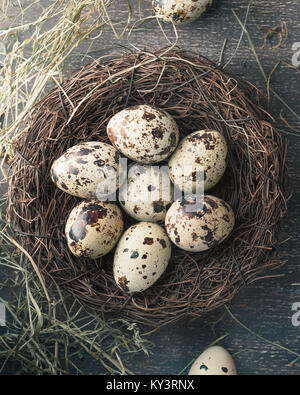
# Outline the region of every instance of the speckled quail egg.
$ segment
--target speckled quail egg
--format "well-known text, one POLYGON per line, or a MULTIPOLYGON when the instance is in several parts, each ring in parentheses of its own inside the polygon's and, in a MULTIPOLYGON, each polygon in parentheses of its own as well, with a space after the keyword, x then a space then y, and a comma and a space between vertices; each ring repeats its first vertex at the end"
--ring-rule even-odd
POLYGON ((227 350, 220 346, 213 346, 208 348, 196 359, 191 368, 188 375, 237 375, 236 367, 234 361, 232 357, 227 350))
POLYGON ((67 239, 69 249, 75 256, 96 259, 110 252, 116 245, 123 231, 124 224, 120 208, 115 203, 101 202, 94 200, 84 200, 73 208, 67 220, 65 228, 65 232, 67 239))
POLYGON ((115 253, 113 266, 114 278, 118 286, 123 290, 130 293, 140 292, 145 290, 155 283, 164 272, 167 267, 171 254, 171 244, 165 231, 161 226, 155 223, 147 222, 139 222, 126 230, 122 236, 117 246, 115 253))
POLYGON ((235 222, 235 217, 232 208, 223 200, 214 196, 205 195, 203 200, 195 196, 191 195, 185 197, 181 200, 177 200, 172 204, 167 213, 165 219, 165 225, 168 235, 173 243, 180 248, 187 251, 195 252, 204 251, 217 245, 226 239, 233 229, 235 222))
POLYGON ((170 156, 177 146, 179 139, 179 130, 176 122, 167 112, 160 110, 148 105, 137 105, 125 109, 115 114, 109 121, 107 127, 107 135, 114 146, 127 157, 139 163, 147 164, 151 164, 159 162, 170 156))
POLYGON ((178 147, 171 157, 168 162, 171 180, 179 189, 184 190, 188 193, 196 193, 196 183, 204 181, 204 190, 209 190, 219 182, 223 175, 226 169, 227 143, 224 137, 220 132, 212 130, 200 130, 188 135, 180 141, 178 147))
POLYGON ((155 15, 162 18, 165 22, 172 22, 176 24, 188 23, 193 22, 196 20, 207 10, 208 6, 212 5, 212 0, 153 0, 152 2, 155 15))
POLYGON ((119 173, 119 164, 120 154, 112 145, 101 142, 91 141, 93 142, 86 142, 73 146, 67 150, 57 159, 53 163, 51 169, 51 177, 56 186, 71 195, 83 198, 96 198, 102 200, 109 200, 104 198, 114 193, 119 188, 119 178, 123 177, 119 173))
MULTIPOLYGON (((164 220, 167 211, 174 199, 174 189, 169 177, 167 165, 160 168, 156 166, 135 164, 129 166, 127 181, 125 185, 123 200, 120 200, 120 203, 125 212, 138 221, 145 221, 156 222, 164 220)), ((123 187, 119 192, 123 193, 123 187)))

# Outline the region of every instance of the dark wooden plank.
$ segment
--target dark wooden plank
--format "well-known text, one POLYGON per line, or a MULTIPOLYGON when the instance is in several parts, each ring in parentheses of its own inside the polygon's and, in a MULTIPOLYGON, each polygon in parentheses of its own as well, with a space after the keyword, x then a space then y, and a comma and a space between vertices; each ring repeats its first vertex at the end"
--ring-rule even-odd
MULTIPOLYGON (((231 318, 224 307, 205 316, 189 323, 182 322, 161 329, 149 337, 157 345, 149 357, 141 354, 129 359, 128 365, 135 374, 177 374, 210 343, 224 334, 228 334, 220 343, 234 354, 239 374, 284 374, 295 375, 300 373, 300 360, 292 366, 287 366, 296 356, 283 349, 266 342, 249 332, 231 318)), ((230 305, 230 311, 242 322, 253 331, 271 341, 300 353, 299 339, 300 327, 292 324, 292 305, 300 301, 300 251, 299 247, 300 213, 300 139, 289 135, 288 161, 291 181, 294 188, 294 194, 290 200, 288 217, 282 223, 282 234, 292 235, 292 240, 280 246, 281 253, 289 262, 275 273, 283 273, 284 277, 262 280, 243 289, 238 293, 230 305)), ((266 74, 269 75, 277 62, 281 60, 291 64, 294 52, 291 48, 295 42, 299 42, 300 12, 299 1, 273 0, 265 1, 255 0, 250 12, 247 26, 266 74), (264 33, 257 28, 279 26, 286 21, 289 33, 286 41, 277 49, 271 48, 278 43, 278 36, 274 36, 263 49, 259 49, 264 41, 264 33)), ((243 21, 248 2, 237 0, 215 1, 215 6, 202 18, 195 23, 178 28, 179 39, 178 43, 181 47, 201 53, 214 61, 218 61, 224 39, 228 40, 224 55, 224 61, 228 60, 233 53, 242 30, 234 17, 232 8, 243 21)), ((266 84, 245 37, 227 69, 265 90, 266 84)), ((286 66, 282 66, 272 75, 272 86, 293 109, 296 113, 300 115, 299 84, 299 74, 286 66)), ((131 35, 130 41, 140 48, 159 48, 167 44, 155 21, 148 23, 145 29, 131 35)), ((90 49, 90 56, 96 57, 108 51, 107 46, 115 47, 117 42, 113 37, 112 32, 105 32, 90 49)), ((66 74, 76 69, 89 60, 81 55, 89 48, 85 43, 71 57, 66 69, 66 74)), ((269 109, 277 119, 281 110, 295 128, 300 128, 300 124, 277 99, 272 98, 269 109)), ((122 19, 126 13, 126 1, 121 1, 111 8, 112 18, 122 19)), ((83 369, 91 374, 102 372, 90 358, 86 357, 82 363, 83 369)), ((145 16, 150 15, 150 1, 143 1, 141 7, 145 16)), ((166 33, 171 37, 173 33, 171 25, 164 25, 166 33)), ((122 45, 130 46, 126 37, 121 40, 122 45)))

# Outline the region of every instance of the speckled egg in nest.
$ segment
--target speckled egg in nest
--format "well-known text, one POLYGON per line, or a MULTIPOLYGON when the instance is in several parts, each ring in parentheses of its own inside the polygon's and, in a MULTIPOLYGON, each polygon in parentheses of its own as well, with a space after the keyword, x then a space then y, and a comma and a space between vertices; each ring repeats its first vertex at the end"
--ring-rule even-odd
MULTIPOLYGON (((79 300, 87 307, 107 317, 123 317, 145 325, 156 326, 164 325, 179 319, 200 316, 230 301, 240 288, 266 276, 265 271, 279 267, 283 263, 277 252, 279 222, 286 212, 286 142, 274 126, 272 118, 264 109, 262 96, 252 84, 240 80, 200 55, 179 49, 172 49, 166 54, 163 48, 152 55, 148 53, 107 55, 83 67, 65 80, 61 85, 64 93, 56 86, 36 105, 21 138, 15 145, 15 156, 11 159, 12 171, 9 183, 7 216, 16 236, 20 231, 22 235, 18 240, 33 258, 49 284, 55 282, 67 294, 79 300), (204 251, 195 252, 183 250, 172 243, 171 257, 168 265, 154 284, 148 288, 130 296, 115 283, 113 270, 114 248, 104 256, 91 260, 83 256, 77 257, 68 249, 64 226, 71 211, 81 200, 56 187, 49 176, 53 162, 71 147, 84 142, 100 141, 111 145, 106 133, 108 123, 119 111, 143 104, 168 112, 178 126, 181 140, 187 135, 200 130, 214 130, 223 135, 227 143, 226 167, 221 179, 209 191, 209 195, 221 199, 231 207, 235 217, 234 228, 223 241, 204 251), (115 72, 120 78, 114 80, 110 77, 115 72)), ((123 211, 124 231, 136 223, 135 219, 123 211)), ((160 165, 168 166, 168 157, 164 157, 160 165)))

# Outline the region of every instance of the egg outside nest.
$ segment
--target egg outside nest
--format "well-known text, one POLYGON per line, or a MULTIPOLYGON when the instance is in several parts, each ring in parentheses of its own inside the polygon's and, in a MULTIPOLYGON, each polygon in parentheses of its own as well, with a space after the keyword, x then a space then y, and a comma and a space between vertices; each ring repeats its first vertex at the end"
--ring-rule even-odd
POLYGON ((201 15, 207 11, 208 7, 212 5, 212 0, 153 0, 152 2, 153 10, 154 14, 165 22, 169 22, 177 24, 185 24, 193 22, 200 18, 201 15))
POLYGON ((237 372, 234 360, 230 354, 227 350, 220 346, 211 346, 206 349, 194 362, 188 374, 191 375, 237 375, 237 372))

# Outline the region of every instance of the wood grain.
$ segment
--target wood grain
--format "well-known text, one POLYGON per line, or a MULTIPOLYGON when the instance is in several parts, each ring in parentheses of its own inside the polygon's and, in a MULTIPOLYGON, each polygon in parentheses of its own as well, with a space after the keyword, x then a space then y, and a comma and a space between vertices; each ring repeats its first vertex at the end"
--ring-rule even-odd
MULTIPOLYGON (((294 359, 294 355, 253 335, 231 318, 226 309, 222 308, 190 323, 181 322, 171 327, 162 328, 149 337, 157 345, 150 356, 140 354, 132 358, 128 358, 127 365, 135 374, 158 374, 162 375, 177 374, 212 342, 221 336, 228 334, 219 344, 225 347, 233 354, 239 374, 284 375, 296 375, 300 373, 300 360, 292 366, 286 365, 294 359)), ((280 246, 281 255, 289 262, 276 272, 285 276, 272 279, 263 279, 240 291, 229 306, 231 312, 242 322, 253 331, 273 342, 300 353, 300 326, 292 326, 292 304, 300 301, 300 233, 300 137, 288 136, 288 154, 289 174, 294 193, 289 201, 289 214, 282 222, 281 231, 284 237, 292 237, 288 242, 280 246)), ((282 60, 290 64, 293 56, 292 44, 300 41, 300 7, 298 1, 272 0, 265 1, 255 0, 251 8, 247 26, 266 74, 269 75, 276 63, 282 60), (258 49, 263 45, 265 32, 260 28, 274 28, 280 26, 284 21, 288 28, 288 38, 279 48, 272 49, 278 42, 279 36, 275 35, 268 41, 263 49, 258 49)), ((224 40, 228 39, 224 54, 223 63, 227 61, 233 54, 242 30, 232 12, 233 8, 243 21, 248 2, 237 0, 215 1, 214 7, 204 16, 195 23, 178 28, 178 46, 198 52, 214 61, 218 61, 224 40)), ((300 88, 299 73, 283 64, 273 73, 271 81, 272 87, 293 109, 296 113, 300 115, 300 88)), ((227 69, 250 81, 266 92, 266 84, 245 36, 235 55, 227 69)), ((139 48, 158 48, 168 45, 155 20, 148 22, 146 28, 131 35, 130 41, 139 48)), ((99 38, 89 50, 89 56, 94 58, 111 50, 117 42, 110 30, 99 38)), ((281 111, 294 128, 300 129, 300 124, 278 100, 272 96, 269 109, 277 120, 281 111)), ((89 48, 84 43, 70 59, 65 71, 66 75, 89 61, 89 57, 81 55, 89 48)), ((121 20, 126 14, 126 1, 119 1, 110 10, 112 18, 121 20)), ((80 363, 83 370, 91 374, 101 373, 101 369, 87 356, 80 363)), ((151 15, 150 1, 143 0, 140 5, 144 16, 151 15)), ((174 36, 172 26, 164 25, 165 31, 169 37, 174 36)), ((121 44, 131 48, 127 37, 123 37, 121 44)), ((278 122, 279 128, 288 130, 282 123, 278 122)), ((40 4, 48 4, 43 0, 40 4)))

